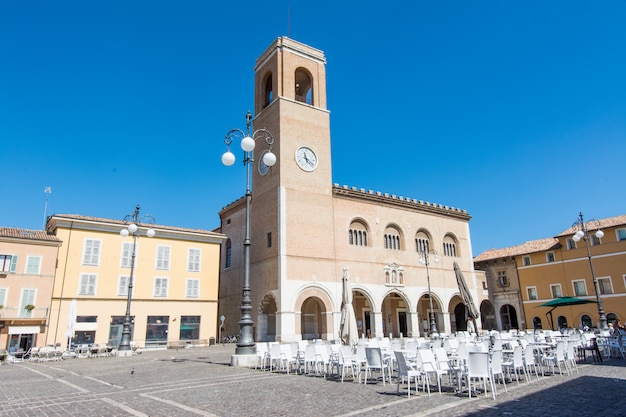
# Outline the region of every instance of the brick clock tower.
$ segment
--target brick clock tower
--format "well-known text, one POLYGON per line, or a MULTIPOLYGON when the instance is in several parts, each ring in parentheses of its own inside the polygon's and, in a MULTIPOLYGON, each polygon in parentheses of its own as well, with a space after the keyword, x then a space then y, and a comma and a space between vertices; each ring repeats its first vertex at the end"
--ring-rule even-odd
POLYGON ((262 162, 263 145, 256 150, 253 183, 253 197, 251 211, 251 271, 253 306, 259 313, 256 325, 258 334, 277 334, 283 341, 300 339, 300 318, 294 310, 294 296, 304 281, 335 279, 334 266, 327 261, 335 258, 334 239, 330 132, 330 116, 326 106, 326 91, 325 58, 323 52, 285 37, 280 37, 257 59, 255 70, 254 129, 267 128, 276 138, 272 151, 277 155, 277 164, 268 169, 262 162))

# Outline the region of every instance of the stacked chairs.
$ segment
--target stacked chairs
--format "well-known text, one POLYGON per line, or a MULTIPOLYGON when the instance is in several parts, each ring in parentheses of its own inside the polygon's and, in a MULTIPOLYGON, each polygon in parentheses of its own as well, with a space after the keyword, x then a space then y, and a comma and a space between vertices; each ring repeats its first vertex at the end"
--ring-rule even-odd
POLYGON ((537 358, 535 350, 532 345, 527 345, 524 349, 524 353, 523 360, 525 368, 526 368, 526 372, 529 376, 529 382, 530 380, 530 376, 533 370, 535 372, 537 380, 539 380, 539 376, 537 358))
POLYGON ((352 378, 354 379, 356 375, 356 361, 351 349, 350 346, 341 346, 337 351, 337 355, 332 357, 330 360, 330 366, 331 370, 337 368, 337 374, 341 376, 341 381, 343 384, 346 371, 346 369, 350 369, 352 378))
POLYGON ((519 381, 520 371, 524 374, 527 383, 529 383, 529 378, 526 369, 524 365, 524 358, 523 349, 521 345, 516 345, 518 346, 514 346, 513 353, 511 357, 503 362, 503 366, 509 373, 509 377, 511 374, 511 372, 514 372, 516 376, 517 385, 519 385, 519 381))
POLYGON ((550 365, 550 369, 552 374, 554 374, 554 367, 558 365, 559 372, 562 377, 561 363, 563 363, 566 371, 569 376, 569 369, 565 355, 565 342, 558 342, 555 349, 550 352, 543 354, 542 360, 545 365, 550 365))

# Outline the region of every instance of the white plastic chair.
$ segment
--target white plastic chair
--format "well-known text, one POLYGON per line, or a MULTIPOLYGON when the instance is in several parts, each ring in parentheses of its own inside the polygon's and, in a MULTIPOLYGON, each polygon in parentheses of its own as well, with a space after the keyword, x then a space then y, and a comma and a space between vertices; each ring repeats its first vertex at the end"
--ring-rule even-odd
POLYGON ((331 359, 331 370, 337 368, 337 374, 341 374, 341 381, 343 384, 346 369, 350 369, 352 378, 354 379, 356 374, 356 362, 350 346, 340 346, 337 352, 337 355, 331 359))
POLYGON ((382 373, 383 387, 386 382, 386 377, 385 372, 387 368, 387 373, 389 373, 388 368, 388 363, 385 362, 381 349, 381 348, 365 347, 366 359, 366 363, 364 384, 368 381, 368 374, 371 379, 372 374, 372 370, 378 370, 382 373))
POLYGON ((528 344, 524 350, 524 355, 523 360, 526 371, 529 376, 529 382, 530 380, 530 376, 533 370, 535 372, 537 380, 539 380, 538 370, 538 366, 534 347, 528 344))
POLYGON ((467 369, 467 373, 466 373, 469 396, 471 399, 472 393, 472 388, 471 381, 474 379, 482 379, 485 393, 485 397, 487 394, 487 380, 491 388, 493 398, 495 401, 495 389, 491 375, 489 361, 489 352, 468 352, 467 369))
POLYGON ((555 349, 552 352, 544 354, 542 359, 544 363, 550 365, 551 373, 554 373, 554 367, 558 365, 560 375, 562 376, 561 364, 562 362, 569 376, 569 369, 566 361, 565 354, 565 349, 564 342, 558 342, 555 349))
POLYGON ((269 348, 267 342, 257 342, 256 345, 256 355, 257 361, 255 365, 255 369, 260 369, 264 370, 268 367, 269 355, 269 348))
MULTIPOLYGON (((396 362, 398 366, 397 385, 397 394, 399 391, 400 381, 407 377, 408 383, 408 396, 410 399, 411 385, 411 379, 415 377, 415 381, 416 393, 417 389, 418 379, 424 375, 421 371, 409 366, 406 360, 404 353, 400 351, 394 351, 396 362)), ((425 378, 424 383, 425 385, 425 378)))
POLYGON ((516 376, 517 385, 519 385, 519 371, 521 370, 524 374, 527 383, 529 383, 529 379, 524 365, 523 354, 523 349, 521 345, 514 346, 514 348, 512 357, 504 361, 503 364, 504 368, 509 372, 509 376, 513 371, 516 376))
MULTIPOLYGON (((491 361, 490 365, 491 377, 493 381, 493 385, 495 389, 496 376, 500 375, 500 380, 504 387, 506 392, 508 392, 504 375, 503 360, 503 354, 502 350, 494 350, 491 354, 491 361)), ((494 393, 497 394, 497 388, 494 393)))
POLYGON ((429 379, 432 374, 436 379, 439 392, 441 395, 441 376, 443 372, 439 368, 436 360, 432 350, 428 349, 418 349, 418 353, 419 363, 421 364, 421 368, 425 375, 425 378, 429 379))

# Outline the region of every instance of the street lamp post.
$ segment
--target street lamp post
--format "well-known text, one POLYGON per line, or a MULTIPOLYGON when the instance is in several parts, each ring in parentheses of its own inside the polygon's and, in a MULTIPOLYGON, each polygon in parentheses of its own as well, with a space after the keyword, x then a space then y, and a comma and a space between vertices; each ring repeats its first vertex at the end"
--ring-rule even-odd
POLYGON ((595 293, 599 316, 599 328, 604 331, 608 328, 606 316, 604 312, 602 301, 600 297, 600 293, 599 284, 595 274, 593 263, 588 240, 589 240, 589 226, 593 227, 597 230, 595 234, 596 238, 600 239, 604 236, 604 232, 599 229, 600 224, 599 221, 593 219, 586 222, 584 221, 582 211, 576 221, 572 226, 572 229, 575 233, 572 238, 576 243, 582 239, 584 240, 587 252, 595 293))
POLYGON ((224 141, 227 146, 227 151, 221 156, 222 163, 227 166, 233 165, 236 158, 230 150, 230 146, 234 139, 241 139, 241 147, 244 151, 243 162, 246 168, 245 221, 245 235, 243 244, 244 250, 244 279, 242 291, 241 312, 241 318, 239 322, 240 336, 237 343, 236 354, 240 355, 255 354, 255 346, 253 334, 253 321, 251 315, 252 310, 250 292, 251 292, 250 283, 250 207, 252 194, 251 187, 251 167, 254 163, 253 152, 257 140, 263 139, 270 148, 263 154, 262 161, 268 168, 276 164, 276 155, 271 151, 274 138, 268 130, 262 128, 250 133, 252 116, 249 110, 246 116, 247 131, 245 134, 241 129, 233 128, 225 136, 224 141))
MULTIPOLYGON (((133 242, 130 265, 130 274, 128 282, 128 289, 126 310, 123 325, 122 337, 118 348, 118 352, 125 352, 127 353, 131 351, 130 340, 131 342, 131 306, 133 283, 133 277, 136 253, 136 249, 137 239, 140 235, 140 227, 142 223, 147 224, 154 224, 154 218, 150 215, 139 216, 140 207, 138 204, 133 213, 125 216, 124 221, 127 226, 120 231, 120 235, 123 237, 133 236, 133 242)), ((149 237, 154 237, 155 233, 154 229, 148 228, 145 235, 149 237)))
POLYGON ((418 249, 419 261, 422 264, 426 267, 428 290, 430 311, 429 312, 429 317, 430 333, 431 337, 438 337, 438 332, 433 305, 433 299, 431 289, 429 270, 430 261, 429 257, 432 253, 433 257, 433 262, 438 263, 439 261, 438 256, 436 251, 432 251, 425 247, 425 248, 418 249))

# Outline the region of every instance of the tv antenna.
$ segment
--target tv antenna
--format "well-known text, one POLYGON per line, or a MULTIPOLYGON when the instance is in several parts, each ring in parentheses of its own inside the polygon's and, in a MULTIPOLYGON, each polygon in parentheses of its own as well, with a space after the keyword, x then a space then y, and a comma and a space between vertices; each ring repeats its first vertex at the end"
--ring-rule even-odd
POLYGON ((43 229, 45 232, 46 228, 47 218, 47 214, 48 198, 52 191, 51 186, 45 186, 44 189, 44 193, 46 194, 45 201, 44 210, 43 225, 43 229))

